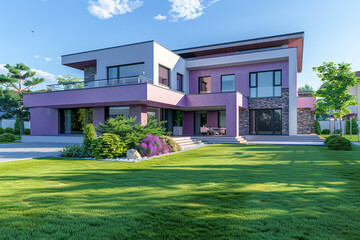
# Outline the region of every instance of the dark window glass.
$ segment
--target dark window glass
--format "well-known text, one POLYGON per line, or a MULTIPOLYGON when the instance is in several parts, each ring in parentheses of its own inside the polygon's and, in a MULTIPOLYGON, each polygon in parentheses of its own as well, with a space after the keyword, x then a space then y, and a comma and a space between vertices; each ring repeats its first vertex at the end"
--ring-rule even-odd
POLYGON ((221 91, 224 92, 228 92, 235 91, 235 75, 224 75, 222 76, 221 77, 221 91))
POLYGON ((222 128, 226 127, 226 111, 221 111, 217 112, 219 113, 219 123, 218 123, 220 128, 222 128))
POLYGON ((119 67, 120 74, 120 78, 131 77, 135 77, 139 76, 144 75, 144 64, 142 63, 140 64, 134 64, 130 65, 122 66, 119 67))
POLYGON ((109 118, 115 118, 120 115, 125 116, 127 119, 130 116, 129 111, 130 113, 129 106, 117 106, 115 107, 109 107, 109 118))
POLYGON ((281 83, 282 85, 281 76, 281 71, 268 71, 266 72, 251 73, 250 76, 250 97, 252 98, 273 97, 281 97, 281 83))
POLYGON ((267 134, 274 135, 281 135, 282 133, 282 119, 281 115, 282 111, 278 109, 265 109, 261 110, 250 110, 250 134, 269 135, 267 134))
POLYGON ((179 91, 183 91, 183 75, 182 75, 178 73, 177 76, 177 90, 179 91))
POLYGON ((167 86, 170 86, 169 75, 169 69, 162 66, 159 66, 159 83, 167 86))
POLYGON ((200 77, 199 80, 199 93, 210 93, 211 91, 211 77, 200 77))

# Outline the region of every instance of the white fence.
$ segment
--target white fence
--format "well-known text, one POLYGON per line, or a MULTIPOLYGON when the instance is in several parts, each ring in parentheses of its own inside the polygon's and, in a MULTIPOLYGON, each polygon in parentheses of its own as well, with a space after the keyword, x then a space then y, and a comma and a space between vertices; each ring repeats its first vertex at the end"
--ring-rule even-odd
MULTIPOLYGON (((14 125, 16 120, 14 119, 0 119, 0 127, 4 128, 4 129, 8 127, 14 128, 14 125)), ((30 122, 24 122, 25 129, 26 128, 30 128, 30 122)))
MULTIPOLYGON (((334 133, 334 121, 335 120, 331 119, 331 127, 329 127, 329 120, 324 121, 320 121, 320 124, 321 130, 328 129, 330 129, 331 133, 334 133)), ((342 122, 341 120, 342 127, 342 131, 344 135, 346 131, 346 121, 344 120, 342 122)), ((340 122, 338 119, 335 123, 335 127, 336 129, 340 129, 340 122)), ((360 123, 358 120, 358 125, 360 128, 360 123)), ((358 132, 354 132, 356 133, 351 133, 354 134, 358 134, 358 132)), ((352 121, 356 121, 354 118, 352 121)))

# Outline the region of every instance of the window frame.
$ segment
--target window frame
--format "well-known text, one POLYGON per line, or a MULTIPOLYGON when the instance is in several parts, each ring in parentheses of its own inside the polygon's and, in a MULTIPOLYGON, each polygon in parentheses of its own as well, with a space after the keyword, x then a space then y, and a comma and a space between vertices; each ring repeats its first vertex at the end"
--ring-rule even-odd
MULTIPOLYGON (((145 62, 136 62, 138 63, 133 63, 121 65, 107 66, 107 80, 121 79, 120 78, 120 68, 123 67, 134 65, 144 64, 145 67, 145 62), (109 69, 111 68, 117 68, 117 77, 115 78, 109 78, 109 69)), ((134 77, 138 77, 143 75, 136 75, 134 76, 127 76, 126 78, 134 77)))
POLYGON ((170 68, 167 67, 161 64, 159 64, 158 72, 158 76, 159 84, 164 85, 162 86, 166 86, 170 88, 171 88, 171 81, 170 76, 171 78, 170 68), (168 84, 170 85, 166 85, 162 83, 160 83, 160 67, 161 67, 168 70, 168 84))
POLYGON ((177 73, 177 91, 179 91, 184 92, 183 87, 183 79, 184 75, 179 73, 177 73), (181 82, 182 83, 178 84, 178 79, 179 81, 178 77, 180 76, 181 78, 181 82), (180 85, 180 89, 179 87, 180 85))
POLYGON ((235 86, 236 77, 235 73, 231 73, 233 74, 225 74, 220 76, 220 86, 221 84, 220 88, 220 92, 232 92, 236 91, 235 86), (221 79, 225 76, 234 76, 233 85, 233 90, 229 91, 223 91, 223 79, 221 79))
POLYGON ((198 77, 198 94, 203 94, 212 93, 211 90, 211 83, 212 79, 211 78, 213 78, 209 75, 210 76, 204 76, 198 77), (201 93, 201 89, 200 85, 201 87, 200 80, 202 78, 210 78, 210 91, 209 92, 205 92, 201 93))
POLYGON ((280 96, 275 96, 275 87, 279 87, 280 86, 282 90, 282 69, 278 69, 276 70, 271 70, 254 72, 250 72, 249 75, 249 98, 278 98, 282 97, 282 92, 280 92, 280 96), (258 97, 258 73, 262 73, 265 72, 272 72, 273 74, 273 80, 272 78, 273 84, 273 96, 267 97, 258 97), (278 84, 275 83, 275 74, 276 72, 280 72, 280 83, 278 84), (251 86, 251 75, 254 74, 255 74, 256 77, 255 82, 256 86, 251 86), (251 97, 251 89, 252 89, 255 88, 256 90, 256 97, 251 97))

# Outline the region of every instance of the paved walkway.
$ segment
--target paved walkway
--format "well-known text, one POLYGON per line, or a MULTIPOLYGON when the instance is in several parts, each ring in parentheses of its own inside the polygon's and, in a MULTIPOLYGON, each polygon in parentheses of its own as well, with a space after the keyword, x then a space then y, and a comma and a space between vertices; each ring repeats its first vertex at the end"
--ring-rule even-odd
POLYGON ((66 143, 44 143, 36 142, 31 143, 27 142, 25 143, 18 143, 0 144, 0 163, 9 161, 29 159, 33 158, 53 156, 59 155, 59 151, 63 148, 66 143))

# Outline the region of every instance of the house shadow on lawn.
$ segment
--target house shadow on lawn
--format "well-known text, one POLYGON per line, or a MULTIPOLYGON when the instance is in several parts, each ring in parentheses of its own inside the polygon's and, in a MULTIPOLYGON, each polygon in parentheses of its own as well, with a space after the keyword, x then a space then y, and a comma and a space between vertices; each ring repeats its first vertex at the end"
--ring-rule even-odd
POLYGON ((360 213, 358 203, 360 199, 359 176, 359 148, 351 152, 333 152, 321 147, 250 146, 215 145, 133 164, 76 160, 34 160, 32 169, 39 169, 24 176, 16 172, 0 174, 0 183, 11 184, 1 193, 0 208, 0 236, 29 236, 58 239, 70 238, 81 239, 320 239, 360 239, 360 213))

